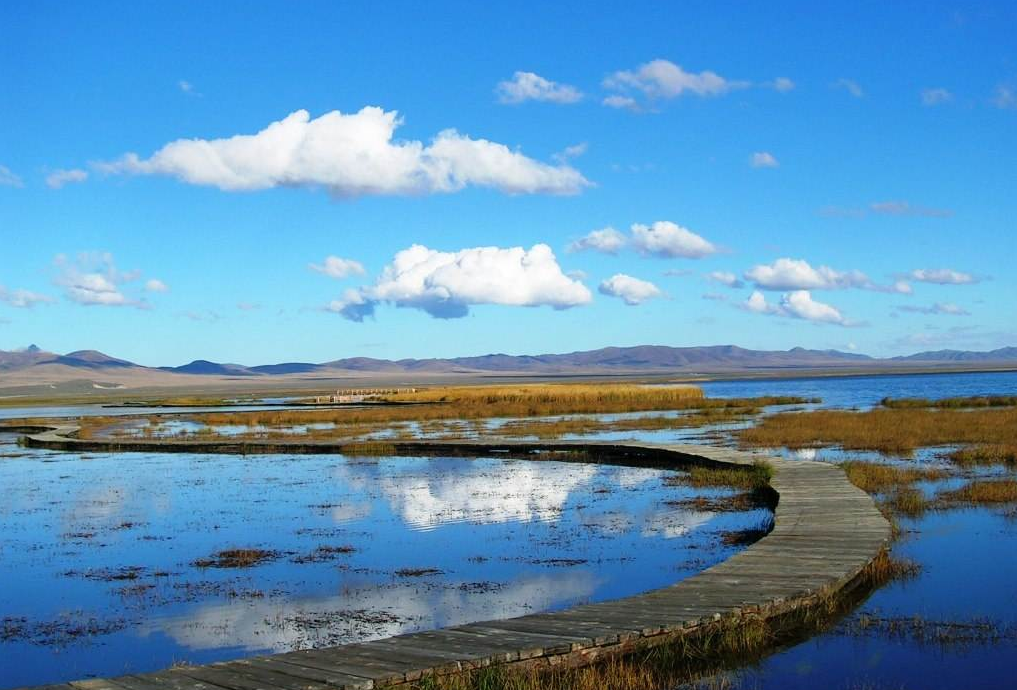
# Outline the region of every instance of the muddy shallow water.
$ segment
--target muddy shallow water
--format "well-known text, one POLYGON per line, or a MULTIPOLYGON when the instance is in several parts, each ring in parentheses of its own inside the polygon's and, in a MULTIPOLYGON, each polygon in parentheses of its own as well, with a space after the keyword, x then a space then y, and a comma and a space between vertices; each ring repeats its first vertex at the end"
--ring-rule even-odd
POLYGON ((620 597, 672 583, 726 558, 738 548, 725 543, 725 533, 760 527, 770 516, 765 508, 719 513, 689 504, 695 498, 722 498, 732 490, 695 490, 675 482, 681 473, 591 464, 497 458, 357 458, 337 456, 251 456, 152 454, 76 454, 21 449, 8 436, 0 445, 0 483, 6 495, 0 513, 0 688, 157 669, 182 661, 200 663, 258 653, 343 643, 620 597), (226 549, 249 549, 254 565, 240 568, 215 556, 226 549))

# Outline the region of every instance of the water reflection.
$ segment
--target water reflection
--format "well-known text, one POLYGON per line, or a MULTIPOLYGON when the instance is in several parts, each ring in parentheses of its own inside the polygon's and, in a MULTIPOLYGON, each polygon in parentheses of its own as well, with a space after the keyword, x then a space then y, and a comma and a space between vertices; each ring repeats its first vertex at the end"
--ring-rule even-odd
POLYGON ((372 640, 422 630, 453 626, 475 621, 502 619, 555 607, 562 602, 581 601, 590 597, 596 589, 596 576, 588 572, 560 572, 537 576, 522 576, 501 586, 462 582, 449 582, 429 585, 401 583, 346 589, 340 595, 296 600, 240 602, 203 606, 184 616, 154 620, 144 626, 139 634, 164 633, 186 649, 202 650, 236 646, 251 652, 278 651, 312 648, 372 640))
POLYGON ((0 688, 162 668, 180 660, 201 663, 255 653, 376 638, 409 631, 564 608, 581 602, 611 599, 670 584, 726 558, 734 549, 721 543, 720 532, 757 527, 767 512, 709 513, 684 507, 704 493, 670 481, 675 472, 545 460, 434 458, 347 458, 340 456, 250 456, 130 453, 85 455, 18 449, 9 435, 0 439, 0 483, 9 499, 0 503, 0 620, 0 688), (263 564, 245 569, 196 567, 196 561, 233 547, 259 549, 266 554, 263 564))

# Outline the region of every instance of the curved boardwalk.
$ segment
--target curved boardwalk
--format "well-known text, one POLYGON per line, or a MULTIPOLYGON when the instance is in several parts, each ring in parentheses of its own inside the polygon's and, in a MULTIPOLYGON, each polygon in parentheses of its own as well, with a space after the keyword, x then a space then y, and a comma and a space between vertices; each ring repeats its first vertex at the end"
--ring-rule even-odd
MULTIPOLYGON (((632 652, 702 630, 704 626, 777 616, 813 604, 852 585, 867 565, 886 547, 891 529, 868 495, 852 485, 839 467, 824 463, 766 458, 775 470, 771 485, 778 495, 774 528, 767 536, 723 562, 671 586, 627 598, 504 620, 479 622, 441 630, 419 632, 376 641, 257 657, 215 664, 49 686, 53 690, 287 690, 348 689, 365 690, 411 682, 429 673, 449 673, 496 664, 584 664, 605 656, 632 652)), ((396 454, 444 454, 465 455, 569 449, 608 454, 610 462, 636 466, 751 465, 762 456, 728 449, 701 446, 619 443, 433 442, 395 442, 396 454)), ((263 442, 223 443, 78 440, 67 436, 76 428, 64 427, 27 437, 27 445, 69 450, 277 453, 340 453, 344 445, 333 442, 263 442)))

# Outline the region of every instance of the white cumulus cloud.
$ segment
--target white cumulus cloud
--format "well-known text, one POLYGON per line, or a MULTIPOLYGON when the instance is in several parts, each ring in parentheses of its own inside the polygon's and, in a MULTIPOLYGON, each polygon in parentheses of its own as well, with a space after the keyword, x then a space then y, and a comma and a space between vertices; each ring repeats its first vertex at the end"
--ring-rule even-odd
POLYGON ((661 297, 663 294, 659 288, 652 283, 619 272, 601 283, 598 289, 601 294, 620 298, 629 306, 638 305, 648 300, 661 297))
POLYGON ((164 293, 169 291, 169 287, 164 281, 154 278, 145 281, 144 289, 148 292, 164 293))
POLYGON ((689 93, 701 96, 714 96, 726 93, 734 89, 747 87, 749 83, 742 81, 731 81, 710 70, 694 73, 687 72, 680 66, 665 59, 657 59, 641 65, 634 70, 624 70, 615 72, 604 79, 603 86, 608 89, 618 91, 636 90, 651 99, 662 98, 670 99, 689 93))
POLYGON ((333 302, 326 308, 358 323, 371 314, 379 303, 420 309, 437 318, 459 318, 467 315, 471 305, 490 304, 517 306, 550 306, 556 309, 564 309, 589 303, 593 297, 585 285, 563 273, 551 248, 544 244, 537 244, 528 250, 524 248, 475 247, 453 252, 442 252, 420 245, 414 245, 397 253, 390 264, 385 267, 373 285, 345 291, 341 299, 333 302))
POLYGON ((590 250, 615 255, 628 243, 625 235, 612 227, 605 228, 592 231, 583 237, 570 243, 566 250, 570 252, 576 252, 590 250))
POLYGON ((53 172, 47 176, 45 181, 48 187, 52 189, 59 189, 68 184, 85 182, 88 177, 88 172, 80 169, 72 169, 66 170, 60 169, 53 172))
POLYGON ((836 308, 828 304, 814 300, 808 290, 798 290, 787 293, 782 296, 780 303, 772 303, 767 301, 765 295, 757 290, 752 293, 746 302, 740 306, 751 312, 782 317, 800 319, 816 323, 825 323, 846 326, 855 325, 836 308))
POLYGON ((910 279, 919 282, 930 283, 944 285, 963 285, 974 284, 980 282, 980 278, 968 273, 946 268, 941 269, 916 269, 907 274, 910 279))
POLYGON ((342 279, 352 275, 364 275, 366 271, 363 265, 358 261, 330 255, 320 264, 309 263, 310 269, 336 279, 342 279))
POLYGON ((127 296, 122 288, 127 283, 137 280, 141 274, 137 271, 121 272, 116 267, 111 253, 85 252, 78 255, 73 262, 64 255, 58 255, 54 262, 58 270, 58 274, 54 282, 63 288, 65 297, 69 300, 84 305, 115 306, 132 306, 143 309, 149 306, 143 301, 127 296))
POLYGON ((809 290, 822 289, 831 290, 852 288, 903 294, 910 294, 912 290, 909 284, 902 279, 888 285, 880 285, 871 280, 865 273, 857 270, 839 271, 827 266, 812 267, 806 260, 781 258, 770 264, 757 265, 745 272, 745 278, 753 283, 757 288, 769 290, 809 290))
POLYGON ((55 300, 50 296, 23 289, 17 289, 11 290, 0 284, 0 301, 10 306, 17 308, 31 308, 38 304, 51 303, 55 300))
POLYGON ((631 226, 631 243, 641 254, 663 257, 701 258, 719 252, 718 248, 702 237, 689 230, 670 221, 657 221, 651 225, 635 224, 631 226))
POLYGON ((714 271, 707 274, 707 279, 711 281, 724 285, 731 288, 741 288, 745 285, 734 273, 723 271, 714 271))
POLYGON ((754 152, 750 157, 750 165, 754 168, 774 168, 779 167, 779 163, 775 157, 769 152, 754 152))
POLYGON ((500 81, 495 90, 501 103, 510 104, 517 104, 527 101, 539 101, 563 104, 575 103, 582 99, 582 93, 574 86, 551 81, 532 72, 516 71, 511 80, 500 81))
POLYGON ((618 109, 638 110, 639 108, 637 101, 633 97, 617 94, 606 96, 602 101, 602 104, 607 107, 618 109))
POLYGON ((348 115, 335 110, 313 119, 306 110, 299 110, 253 135, 238 135, 223 139, 181 139, 168 143, 147 159, 130 152, 116 161, 95 164, 98 169, 108 173, 167 175, 191 184, 213 186, 226 191, 250 191, 281 187, 322 187, 338 198, 353 198, 366 195, 400 195, 455 192, 469 186, 493 188, 509 194, 575 194, 591 184, 571 166, 543 164, 499 143, 468 137, 450 129, 441 132, 428 144, 412 140, 393 140, 395 131, 402 122, 397 112, 367 107, 348 115))

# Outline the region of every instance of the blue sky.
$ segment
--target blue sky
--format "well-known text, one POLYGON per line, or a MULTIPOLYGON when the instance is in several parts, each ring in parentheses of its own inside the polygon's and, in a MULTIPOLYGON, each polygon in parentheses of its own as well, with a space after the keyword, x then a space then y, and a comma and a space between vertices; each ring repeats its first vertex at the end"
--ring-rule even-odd
POLYGON ((178 364, 197 357, 236 362, 321 361, 349 356, 415 357, 554 352, 640 344, 839 348, 886 355, 947 347, 982 350, 1017 343, 1014 222, 1017 217, 1017 6, 1012 3, 829 3, 820 15, 812 3, 563 3, 553 7, 468 3, 386 3, 384 11, 338 3, 92 3, 6 2, 0 13, 0 350, 36 343, 55 352, 93 347, 146 364, 178 364))

